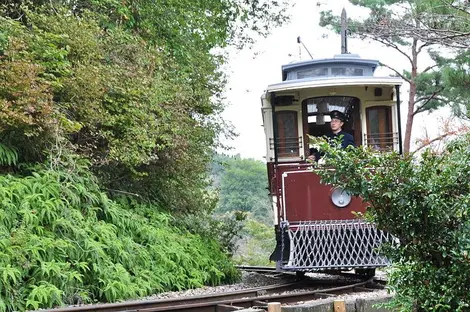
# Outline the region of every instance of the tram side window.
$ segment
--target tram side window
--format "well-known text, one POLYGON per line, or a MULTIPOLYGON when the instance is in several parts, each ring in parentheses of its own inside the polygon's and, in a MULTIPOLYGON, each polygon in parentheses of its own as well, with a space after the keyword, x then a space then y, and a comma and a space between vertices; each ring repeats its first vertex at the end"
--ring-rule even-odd
POLYGON ((332 76, 362 76, 364 75, 363 71, 365 71, 361 68, 345 67, 342 67, 338 68, 332 68, 331 71, 332 76))
POLYGON ((293 111, 280 111, 276 113, 277 125, 277 131, 278 153, 279 157, 294 157, 299 155, 299 146, 298 127, 298 123, 297 112, 293 111))
POLYGON ((395 134, 393 133, 391 119, 391 108, 387 106, 379 106, 375 107, 370 107, 366 109, 367 127, 367 145, 377 150, 392 150, 395 142, 395 134))

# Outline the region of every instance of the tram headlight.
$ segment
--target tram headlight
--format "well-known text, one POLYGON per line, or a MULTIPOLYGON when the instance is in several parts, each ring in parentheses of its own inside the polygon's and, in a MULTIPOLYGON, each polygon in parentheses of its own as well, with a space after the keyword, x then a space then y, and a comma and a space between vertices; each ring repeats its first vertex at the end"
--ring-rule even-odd
POLYGON ((337 187, 335 188, 334 188, 331 194, 331 200, 334 205, 340 208, 346 207, 351 201, 351 194, 342 188, 341 187, 337 187))

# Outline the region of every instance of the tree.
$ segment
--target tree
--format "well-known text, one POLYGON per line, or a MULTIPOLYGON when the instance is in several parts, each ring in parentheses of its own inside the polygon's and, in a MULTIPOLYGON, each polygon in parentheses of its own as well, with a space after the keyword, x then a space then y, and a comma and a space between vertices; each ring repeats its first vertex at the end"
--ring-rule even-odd
POLYGON ((192 213, 196 211, 213 209, 215 200, 206 190, 208 185, 207 168, 215 148, 220 145, 218 136, 230 133, 220 115, 224 107, 222 92, 225 86, 225 76, 221 69, 226 60, 217 50, 231 44, 240 46, 249 43, 254 33, 266 35, 272 27, 285 21, 286 2, 232 0, 206 1, 90 1, 86 0, 66 1, 58 0, 52 1, 35 0, 31 1, 4 1, 0 7, 2 14, 0 32, 0 113, 2 120, 0 131, 4 142, 18 148, 21 161, 40 162, 49 157, 56 158, 65 148, 90 160, 92 170, 99 176, 102 186, 113 196, 128 195, 143 201, 155 201, 174 213, 192 213))
POLYGON ((389 279, 389 287, 395 293, 392 305, 400 311, 467 311, 470 304, 470 263, 469 259, 470 249, 470 183, 468 179, 470 172, 470 137, 468 133, 448 143, 441 154, 426 150, 420 157, 404 156, 393 153, 378 154, 366 148, 335 149, 323 140, 316 138, 316 142, 326 154, 324 158, 326 166, 316 168, 323 181, 343 188, 355 196, 360 196, 368 206, 365 219, 374 223, 378 228, 388 232, 396 239, 384 248, 383 252, 392 262, 389 279))
POLYGON ((0 5, 0 178, 2 197, 0 228, 2 243, 0 267, 4 278, 0 281, 0 311, 15 311, 86 302, 115 301, 165 291, 233 281, 238 275, 218 234, 231 234, 238 229, 229 224, 204 218, 213 210, 216 199, 208 190, 208 164, 218 143, 218 135, 226 130, 220 116, 224 104, 221 94, 226 82, 221 67, 225 59, 213 51, 237 40, 235 34, 251 29, 263 33, 283 18, 283 4, 268 6, 262 1, 199 1, 119 1, 5 0, 0 5), (183 225, 189 215, 205 225, 203 229, 183 225))
MULTIPOLYGON (((408 65, 408 69, 401 72, 384 63, 380 64, 387 67, 409 83, 408 106, 404 142, 404 152, 408 154, 410 150, 413 122, 416 115, 426 111, 430 112, 446 104, 451 104, 457 107, 461 105, 465 106, 469 105, 469 98, 458 91, 455 87, 459 82, 444 76, 443 68, 450 68, 450 60, 439 55, 436 51, 441 50, 445 47, 454 47, 459 48, 468 47, 468 38, 470 34, 470 29, 468 21, 468 5, 453 6, 445 0, 371 0, 350 0, 351 3, 369 10, 369 17, 363 20, 349 20, 349 27, 352 35, 363 39, 368 38, 394 49, 404 57, 408 65), (433 65, 420 70, 418 60, 420 55, 425 52, 429 52, 434 61, 433 65)), ((331 11, 322 11, 320 25, 339 30, 339 17, 333 15, 331 11)), ((464 71, 462 64, 458 59, 454 59, 454 66, 446 72, 453 77, 459 77, 464 71)))
POLYGON ((220 157, 225 166, 223 170, 219 171, 220 190, 219 192, 220 200, 215 211, 217 213, 222 213, 238 211, 249 212, 254 218, 267 224, 272 224, 272 208, 269 200, 267 188, 267 176, 266 165, 259 161, 251 159, 243 159, 238 156, 233 157, 220 157))

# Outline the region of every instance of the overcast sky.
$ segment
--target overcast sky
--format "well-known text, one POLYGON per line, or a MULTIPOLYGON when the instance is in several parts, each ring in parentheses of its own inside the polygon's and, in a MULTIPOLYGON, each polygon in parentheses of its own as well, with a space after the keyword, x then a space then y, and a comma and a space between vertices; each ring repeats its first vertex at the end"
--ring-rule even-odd
MULTIPOLYGON (((223 115, 225 119, 231 122, 239 135, 235 140, 225 143, 233 147, 229 154, 239 154, 244 158, 251 158, 262 160, 265 155, 265 140, 261 114, 261 95, 268 85, 281 81, 281 65, 300 59, 305 60, 310 58, 307 51, 302 48, 299 54, 298 35, 315 59, 333 56, 340 53, 340 37, 324 28, 319 26, 319 11, 331 8, 338 16, 344 6, 349 16, 353 17, 367 14, 367 11, 358 9, 350 5, 347 0, 324 1, 304 0, 297 0, 295 6, 290 11, 291 21, 280 28, 274 29, 271 35, 267 38, 260 38, 252 49, 247 49, 230 53, 230 60, 228 66, 229 81, 227 90, 225 94, 228 105, 223 115)), ((377 59, 397 69, 409 67, 404 56, 390 48, 386 48, 377 43, 364 41, 356 39, 348 39, 348 52, 358 54, 365 59, 377 59)), ((423 120, 427 119, 427 124, 435 123, 435 118, 431 120, 426 116, 420 116, 416 121, 414 130, 415 136, 422 132, 424 125, 423 120)), ((381 76, 388 76, 392 72, 385 68, 379 68, 374 75, 381 76)), ((402 90, 401 96, 404 113, 407 103, 407 90, 402 90)), ((423 68, 429 65, 429 59, 421 57, 419 67, 423 68)), ((402 125, 404 130, 405 119, 402 113, 402 125)))

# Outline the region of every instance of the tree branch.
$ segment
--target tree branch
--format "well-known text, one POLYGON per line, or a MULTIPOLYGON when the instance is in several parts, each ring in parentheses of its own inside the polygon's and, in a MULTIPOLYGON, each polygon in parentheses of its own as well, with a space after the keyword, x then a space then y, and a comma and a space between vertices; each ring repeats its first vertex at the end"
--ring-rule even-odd
POLYGON ((422 71, 421 73, 425 73, 434 68, 439 66, 438 64, 434 64, 436 65, 429 66, 422 71))
POLYGON ((435 43, 427 42, 426 42, 424 43, 418 47, 417 51, 418 55, 422 50, 423 48, 431 45, 435 43))
MULTIPOLYGON (((430 98, 430 96, 424 96, 422 97, 421 97, 416 100, 415 99, 415 104, 420 102, 422 101, 430 98)), ((443 101, 444 100, 446 99, 440 97, 434 96, 435 99, 443 101)), ((439 91, 437 91, 437 93, 441 92, 441 90, 439 91)))
POLYGON ((396 44, 389 41, 389 40, 378 38, 370 37, 374 40, 385 45, 393 48, 403 55, 409 60, 410 64, 413 64, 411 57, 399 48, 396 44))
POLYGON ((428 141, 417 148, 413 153, 415 153, 424 148, 428 146, 437 141, 439 141, 449 136, 457 134, 457 131, 450 131, 428 141))
POLYGON ((137 197, 142 197, 139 194, 128 192, 120 190, 105 188, 106 192, 107 191, 118 193, 129 195, 131 195, 137 197))
MULTIPOLYGON (((413 117, 414 116, 422 111, 423 111, 424 107, 433 99, 436 99, 436 96, 436 95, 442 91, 442 88, 441 90, 433 92, 433 93, 431 96, 427 97, 423 97, 415 101, 415 104, 419 101, 426 99, 426 101, 421 105, 417 107, 413 113, 413 117)), ((443 100, 445 99, 439 98, 437 98, 437 100, 443 100)))
POLYGON ((379 65, 382 66, 386 67, 395 72, 396 74, 409 83, 411 83, 411 80, 406 77, 395 69, 386 64, 385 64, 381 62, 379 62, 379 65))

